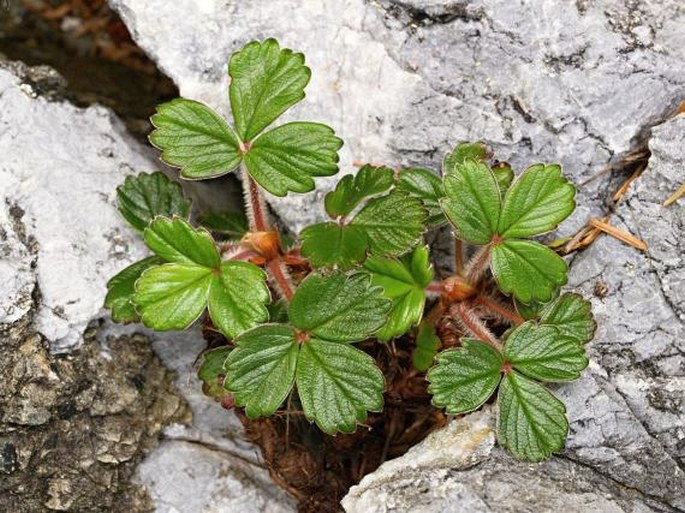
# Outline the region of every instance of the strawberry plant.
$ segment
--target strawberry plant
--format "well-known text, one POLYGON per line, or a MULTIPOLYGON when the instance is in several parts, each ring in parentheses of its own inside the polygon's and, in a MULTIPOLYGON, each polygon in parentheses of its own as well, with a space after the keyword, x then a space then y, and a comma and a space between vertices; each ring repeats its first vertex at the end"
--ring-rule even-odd
POLYGON ((354 345, 372 338, 385 345, 398 336, 416 340, 413 362, 417 372, 425 372, 434 405, 453 415, 474 411, 496 395, 498 442, 518 458, 535 462, 563 449, 569 426, 563 404, 545 384, 576 380, 587 365, 585 345, 593 336, 595 326, 588 301, 576 294, 560 293, 568 275, 565 261, 536 237, 552 230, 574 210, 575 187, 563 177, 560 166, 536 164, 517 175, 507 163, 494 162, 484 143, 461 143, 443 159, 442 177, 424 168, 395 169, 365 165, 354 175, 345 175, 323 201, 328 221, 308 226, 290 243, 276 231, 264 199, 264 192, 277 196, 314 191, 316 177, 336 175, 341 140, 324 124, 298 121, 272 126, 283 113, 302 99, 311 74, 302 56, 270 40, 249 43, 229 59, 231 124, 201 102, 180 98, 158 107, 150 140, 166 164, 179 169, 183 180, 207 180, 232 172, 241 174, 247 217, 231 212, 209 212, 194 222, 180 185, 159 172, 131 177, 117 190, 120 213, 143 237, 152 254, 111 278, 105 303, 116 322, 138 322, 159 331, 186 329, 199 319, 224 336, 224 345, 206 352, 199 371, 206 392, 228 407, 242 407, 249 418, 273 415, 293 399, 306 418, 328 434, 353 432, 369 412, 383 409, 385 377, 371 356, 354 345), (454 274, 437 280, 425 234, 447 225, 455 238, 454 274), (474 253, 467 265, 463 259, 468 250, 474 253))

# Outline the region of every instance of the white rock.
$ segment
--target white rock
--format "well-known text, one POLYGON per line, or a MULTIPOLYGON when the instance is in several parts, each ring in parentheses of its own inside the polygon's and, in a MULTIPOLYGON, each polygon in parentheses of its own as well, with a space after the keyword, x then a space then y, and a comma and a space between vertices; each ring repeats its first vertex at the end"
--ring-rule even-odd
MULTIPOLYGON (((50 101, 41 96, 21 77, 6 69, 0 69, 0 150, 3 157, 0 167, 0 192, 5 208, 13 209, 12 223, 21 227, 25 240, 32 240, 30 252, 15 235, 10 253, 4 256, 0 267, 3 278, 0 311, 8 312, 8 305, 16 304, 15 313, 4 315, 4 322, 11 322, 27 310, 16 294, 25 294, 34 282, 41 296, 35 320, 38 329, 50 342, 53 352, 65 352, 80 344, 85 327, 100 312, 106 292, 106 281, 127 265, 143 257, 147 253, 139 236, 120 218, 115 206, 116 187, 130 174, 143 170, 154 170, 156 165, 153 155, 127 135, 122 123, 107 109, 100 107, 78 108, 65 101, 50 101), (15 280, 10 284, 4 276, 16 269, 15 280)), ((1 225, 7 226, 6 210, 1 225)))

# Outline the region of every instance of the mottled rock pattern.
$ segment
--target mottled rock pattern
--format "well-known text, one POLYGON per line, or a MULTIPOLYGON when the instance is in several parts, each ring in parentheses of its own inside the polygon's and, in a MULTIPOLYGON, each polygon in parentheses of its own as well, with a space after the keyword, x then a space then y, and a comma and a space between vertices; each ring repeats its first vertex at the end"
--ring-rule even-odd
POLYGON ((0 510, 17 513, 48 511, 99 512, 150 511, 155 507, 144 488, 131 480, 142 457, 158 444, 158 437, 165 424, 190 421, 190 411, 175 386, 173 375, 162 365, 145 336, 111 338, 101 343, 96 340, 97 326, 90 330, 82 347, 68 355, 52 356, 45 339, 32 328, 30 312, 23 320, 0 332, 0 346, 3 355, 0 359, 0 456, 0 510))

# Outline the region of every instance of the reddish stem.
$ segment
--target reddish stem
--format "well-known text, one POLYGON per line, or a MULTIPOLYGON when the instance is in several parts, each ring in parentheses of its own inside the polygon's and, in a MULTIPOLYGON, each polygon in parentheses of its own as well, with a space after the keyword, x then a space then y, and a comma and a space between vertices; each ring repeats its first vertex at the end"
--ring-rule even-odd
POLYGON ((443 293, 444 287, 442 282, 432 281, 425 289, 426 291, 439 294, 443 293))
POLYGON ((502 351, 502 345, 494 335, 482 322, 470 308, 466 306, 463 302, 455 303, 450 309, 449 313, 457 317, 463 327, 477 339, 490 345, 501 353, 502 351))
POLYGON ((268 221, 266 215, 266 210, 264 200, 261 194, 259 187, 243 166, 243 186, 245 201, 248 217, 250 221, 250 230, 254 232, 261 232, 268 231, 268 221))
POLYGON ((480 295, 475 298, 475 301, 483 306, 487 309, 512 323, 517 326, 525 322, 525 319, 512 310, 510 310, 496 301, 491 299, 484 295, 480 295))
POLYGON ((275 287, 283 298, 290 302, 294 294, 294 285, 287 269, 281 258, 277 257, 268 261, 266 264, 266 268, 272 279, 275 287))
POLYGON ((475 286, 479 281, 481 276, 488 267, 490 262, 490 246, 488 245, 478 250, 478 251, 470 261, 467 269, 466 276, 468 283, 475 286))
POLYGON ((464 261, 463 244, 461 240, 455 237, 454 247, 455 271, 456 274, 463 277, 464 273, 465 266, 464 261))

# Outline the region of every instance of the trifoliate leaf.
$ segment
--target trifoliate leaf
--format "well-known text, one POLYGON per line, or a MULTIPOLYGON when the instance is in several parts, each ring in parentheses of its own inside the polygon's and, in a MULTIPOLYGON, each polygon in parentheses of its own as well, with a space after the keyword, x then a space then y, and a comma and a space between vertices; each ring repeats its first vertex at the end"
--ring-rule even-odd
POLYGON ((155 172, 151 174, 142 173, 137 176, 128 176, 123 184, 117 188, 118 209, 122 215, 135 229, 142 231, 154 217, 159 215, 169 217, 176 216, 187 218, 189 213, 190 201, 184 197, 180 184, 171 180, 161 172, 155 172))
POLYGON ((455 171, 457 166, 464 164, 468 160, 478 162, 486 160, 488 152, 486 145, 481 142, 472 143, 462 142, 457 145, 454 150, 446 155, 443 161, 443 177, 455 171))
POLYGON ((562 176, 561 166, 557 165, 549 165, 537 164, 524 171, 514 182, 508 190, 504 198, 498 226, 498 233, 504 238, 511 238, 528 237, 552 230, 574 210, 575 187, 562 176))
POLYGON ((223 385, 223 378, 226 373, 224 366, 226 359, 233 348, 230 346, 223 346, 207 351, 203 355, 203 360, 198 370, 198 377, 203 383, 202 389, 205 395, 219 399, 229 394, 223 385))
POLYGON ((364 260, 368 244, 366 235, 362 229, 352 225, 342 226, 333 222, 327 222, 312 225, 304 229, 300 234, 302 245, 301 249, 302 255, 309 259, 310 264, 314 267, 330 267, 337 266, 345 270, 364 260))
POLYGON ((492 237, 496 233, 500 207, 500 192, 495 177, 489 167, 483 163, 478 163, 472 160, 468 160, 455 167, 455 171, 443 177, 446 196, 440 202, 442 209, 454 227, 459 238, 470 243, 482 245, 489 243, 492 237))
POLYGON ((371 286, 369 274, 359 273, 347 276, 339 271, 328 276, 310 275, 299 285, 289 306, 289 317, 292 324, 297 328, 325 340, 345 342, 355 342, 370 337, 386 322, 390 301, 384 298, 381 287, 371 286))
POLYGON ((165 163, 181 169, 181 177, 191 180, 207 179, 225 174, 233 170, 241 161, 238 139, 229 125, 209 107, 199 102, 182 98, 178 98, 158 106, 156 114, 150 119, 155 128, 149 137, 152 144, 162 151, 161 158, 165 163))
POLYGON ((512 371, 503 378, 498 395, 499 414, 498 419, 498 442, 516 457, 533 462, 540 461, 563 449, 569 426, 565 414, 566 410, 564 404, 542 386, 516 372, 512 371))
POLYGON ((555 326, 539 326, 533 321, 529 321, 514 329, 507 338, 504 349, 504 357, 517 370, 531 378, 543 381, 568 381, 578 379, 581 371, 587 367, 588 361, 584 353, 583 347, 573 339, 564 335, 555 326))
POLYGON ((418 168, 409 168, 401 171, 396 186, 397 190, 405 192, 411 196, 420 199, 428 213, 427 225, 432 228, 438 227, 447 223, 439 203, 440 198, 444 197, 445 193, 442 180, 429 170, 418 168))
POLYGON ((195 229, 184 219, 177 217, 171 219, 163 217, 156 217, 144 231, 144 238, 147 245, 151 250, 166 261, 183 264, 190 264, 212 268, 218 268, 220 263, 220 257, 211 235, 204 229, 195 229))
POLYGON ((570 293, 566 293, 547 305, 542 311, 540 317, 540 323, 556 326, 564 336, 572 338, 579 344, 584 344, 590 341, 594 335, 596 327, 596 323, 592 314, 591 303, 578 294, 570 293))
POLYGON ((413 198, 402 192, 394 191, 388 195, 370 200, 359 213, 355 216, 350 225, 362 228, 367 236, 371 254, 379 256, 394 256, 403 254, 418 243, 423 233, 427 214, 420 200, 413 198))
POLYGON ((440 408, 444 407, 449 414, 458 414, 472 411, 482 406, 495 391, 500 381, 503 362, 502 355, 496 350, 487 344, 474 339, 461 338, 462 347, 443 351, 436 356, 437 365, 428 371, 427 378, 430 383, 428 390, 433 396, 433 403, 440 408))
POLYGON ((393 171, 387 167, 376 167, 369 165, 365 165, 354 175, 346 175, 337 183, 336 188, 325 196, 325 207, 327 214, 333 218, 340 216, 346 216, 364 199, 387 191, 393 185, 393 171))
POLYGON ((514 179, 515 174, 513 170, 509 164, 505 162, 500 162, 490 167, 495 177, 502 195, 506 192, 514 179))
POLYGON ((231 78, 230 89, 230 101, 237 131, 243 141, 250 141, 289 108, 304 98, 304 89, 312 75, 309 69, 304 63, 304 54, 294 53, 289 49, 281 49, 276 39, 268 39, 262 42, 254 41, 247 44, 239 51, 233 54, 229 61, 228 72, 231 78))
POLYGON ((315 185, 312 176, 331 176, 338 172, 338 158, 337 150, 343 145, 342 140, 335 136, 334 131, 326 125, 306 122, 292 122, 278 127, 265 133, 255 140, 250 149, 244 156, 246 166, 249 173, 259 185, 276 196, 284 196, 290 191, 303 193, 313 190, 315 185))
POLYGON ((192 264, 169 263, 147 269, 137 281, 135 285, 136 291, 132 299, 144 325, 157 331, 178 330, 185 329, 198 319, 205 309, 209 292, 214 276, 210 268, 192 264))
POLYGON ((528 303, 535 300, 545 302, 551 300, 557 288, 567 282, 567 266, 563 259, 547 247, 532 241, 512 239, 504 241, 492 247, 491 264, 492 271, 501 290, 506 294, 514 294, 518 300, 524 303, 528 303))
POLYGON ((435 328, 432 324, 424 320, 419 326, 416 338, 416 344, 412 356, 412 362, 414 367, 419 371, 423 372, 430 368, 437 353, 441 345, 441 341, 437 335, 435 328))
POLYGON ((217 234, 221 234, 230 239, 240 239, 243 235, 249 231, 249 225, 248 220, 245 214, 241 212, 235 212, 224 211, 220 212, 210 212, 200 216, 198 223, 208 230, 217 234))
POLYGON ((215 275, 211 286, 208 301, 209 314, 215 326, 228 338, 233 338, 245 331, 267 321, 269 317, 266 305, 270 300, 270 294, 266 281, 266 275, 262 269, 250 263, 233 261, 222 263, 218 275, 215 275))
POLYGON ((235 341, 237 346, 230 354, 225 364, 226 372, 225 387, 234 394, 235 405, 244 406, 247 416, 251 418, 272 415, 284 401, 292 389, 297 365, 299 348, 295 338, 295 331, 290 326, 275 324, 267 324, 255 328, 240 335, 235 341))
POLYGON ((119 323, 127 323, 139 321, 139 317, 131 300, 135 290, 134 285, 136 281, 144 271, 150 268, 163 263, 163 259, 153 256, 137 262, 125 268, 107 282, 108 291, 105 300, 105 307, 111 310, 112 320, 119 323))
POLYGON ((425 289, 430 283, 433 278, 433 271, 430 264, 428 248, 422 245, 414 249, 413 252, 400 258, 369 257, 364 264, 365 270, 371 273, 371 284, 382 287, 384 296, 392 301, 392 307, 388 314, 388 320, 385 324, 376 334, 377 339, 384 341, 407 332, 414 325, 418 324, 423 314, 425 299, 425 289))
POLYGON ((347 344, 311 339, 301 347, 297 368, 296 379, 298 393, 306 417, 315 422, 324 433, 333 434, 337 432, 350 433, 354 431, 357 423, 366 419, 368 411, 381 411, 383 404, 384 377, 371 356, 347 344))

